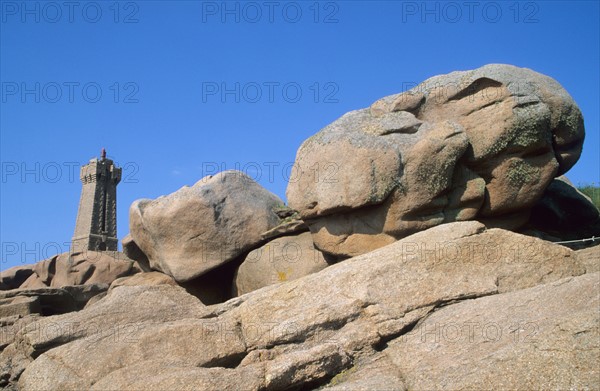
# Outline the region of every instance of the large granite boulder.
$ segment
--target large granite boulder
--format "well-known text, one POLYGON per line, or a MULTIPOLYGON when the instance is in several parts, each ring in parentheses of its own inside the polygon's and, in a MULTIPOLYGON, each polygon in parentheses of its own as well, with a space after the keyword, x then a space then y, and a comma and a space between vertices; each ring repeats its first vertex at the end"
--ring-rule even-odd
POLYGON ((219 266, 231 261, 260 245, 263 240, 262 235, 281 224, 282 220, 277 213, 284 205, 282 200, 262 187, 245 174, 237 171, 225 171, 213 176, 207 176, 191 187, 184 187, 169 195, 160 197, 155 200, 144 199, 135 201, 130 208, 130 234, 134 242, 147 257, 151 268, 169 275, 179 282, 185 282, 200 276, 219 266))
POLYGON ((310 232, 304 232, 298 235, 280 237, 249 253, 236 272, 235 276, 234 295, 241 295, 266 286, 296 279, 323 269, 328 266, 321 252, 315 249, 310 232))
POLYGON ((492 64, 470 71, 456 72, 431 78, 409 91, 380 99, 367 108, 349 112, 304 142, 298 151, 287 191, 290 206, 298 211, 311 230, 316 247, 333 257, 343 258, 367 252, 413 233, 442 223, 478 219, 488 226, 515 230, 527 222, 530 208, 540 199, 553 178, 566 172, 579 158, 584 137, 583 119, 580 110, 567 92, 553 79, 528 69, 508 65, 492 64))
POLYGON ((464 383, 452 372, 448 384, 457 389, 478 385, 474 374, 481 370, 486 384, 517 385, 520 378, 527 388, 544 389, 569 383, 596 389, 599 385, 590 372, 598 363, 598 274, 589 274, 574 251, 539 239, 500 229, 487 229, 479 222, 461 222, 437 226, 372 252, 330 266, 318 272, 281 284, 266 287, 208 308, 176 285, 116 286, 103 299, 82 311, 46 318, 25 325, 0 355, 0 378, 6 386, 24 390, 191 389, 284 390, 325 387, 375 389, 383 386, 419 388, 430 361, 446 365, 467 363, 464 383), (426 323, 428 332, 433 326, 428 319, 502 322, 516 313, 515 321, 539 322, 541 334, 532 346, 508 346, 505 342, 494 344, 482 340, 473 350, 444 343, 425 346, 414 336, 426 323), (516 379, 507 380, 507 371, 488 370, 506 357, 509 361, 524 354, 526 369, 512 369, 516 379), (529 372, 545 365, 565 378, 535 376, 529 372), (445 361, 435 350, 424 352, 423 361, 414 353, 405 358, 404 351, 417 352, 426 348, 449 353, 453 359, 445 361), (573 342, 570 353, 564 348, 573 342))

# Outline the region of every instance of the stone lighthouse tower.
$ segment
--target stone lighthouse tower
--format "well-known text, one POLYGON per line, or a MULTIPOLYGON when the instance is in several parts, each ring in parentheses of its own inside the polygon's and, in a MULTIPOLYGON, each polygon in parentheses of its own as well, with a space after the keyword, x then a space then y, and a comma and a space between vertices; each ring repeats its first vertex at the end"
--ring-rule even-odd
POLYGON ((82 185, 82 189, 74 235, 72 239, 71 253, 89 250, 98 251, 117 251, 116 197, 116 186, 120 182, 122 170, 114 165, 113 161, 106 158, 106 150, 102 149, 100 160, 94 158, 86 165, 81 167, 80 178, 82 185))

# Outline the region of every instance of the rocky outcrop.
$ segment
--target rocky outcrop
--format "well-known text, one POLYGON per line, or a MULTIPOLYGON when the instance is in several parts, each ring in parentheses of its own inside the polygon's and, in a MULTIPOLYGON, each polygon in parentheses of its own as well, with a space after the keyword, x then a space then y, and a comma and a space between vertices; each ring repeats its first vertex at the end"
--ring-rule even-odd
POLYGON ((39 298, 35 296, 31 297, 23 296, 17 296, 0 299, 0 319, 14 316, 21 317, 35 313, 41 313, 41 308, 39 298))
POLYGON ((134 274, 140 271, 134 261, 126 257, 123 253, 110 251, 99 252, 91 251, 76 253, 63 253, 31 265, 14 267, 0 273, 0 277, 8 289, 32 289, 48 287, 60 287, 77 285, 110 284, 117 278, 134 274))
POLYGON ((144 286, 167 285, 178 286, 175 280, 171 277, 162 273, 158 272, 143 272, 131 276, 119 278, 112 282, 109 289, 111 290, 119 286, 144 286))
POLYGON ((258 246, 264 241, 263 234, 279 226, 284 221, 277 213, 279 209, 284 209, 283 201, 263 188, 246 175, 237 171, 226 171, 216 175, 203 178, 191 187, 184 187, 176 192, 153 200, 144 199, 134 202, 130 209, 130 232, 134 242, 147 257, 151 268, 169 275, 179 282, 189 281, 239 257, 258 246))
MULTIPOLYGON (((527 321, 537 319, 567 319, 575 315, 584 320, 581 327, 575 324, 558 327, 543 326, 546 334, 540 349, 563 349, 564 343, 576 337, 576 330, 585 330, 568 362, 554 361, 553 366, 588 385, 590 364, 578 363, 598 355, 598 348, 593 345, 595 306, 580 306, 585 301, 597 302, 597 275, 574 278, 587 270, 572 250, 534 238, 499 229, 487 229, 479 222, 465 222, 442 225, 411 236, 373 252, 338 263, 318 272, 283 284, 266 287, 218 305, 206 307, 178 286, 117 286, 103 299, 82 311, 43 319, 25 326, 0 356, 1 378, 21 389, 73 390, 78 389, 135 389, 228 388, 258 390, 313 388, 329 384, 343 390, 344 384, 382 385, 381 379, 389 379, 389 384, 419 384, 419 367, 403 369, 389 349, 434 316, 456 309, 454 316, 468 312, 463 305, 493 296, 499 299, 474 305, 470 318, 483 322, 477 311, 494 314, 498 320, 507 304, 524 316, 533 300, 539 300, 527 321), (365 376, 384 372, 378 384, 370 382, 365 376), (52 324, 57 333, 41 333, 52 324), (558 302, 563 295, 567 300, 562 307, 558 302), (546 310, 546 303, 551 300, 556 303, 546 310)), ((551 356, 541 355, 536 362, 535 345, 527 354, 530 368, 541 365, 551 356)), ((541 390, 553 384, 536 375, 526 384, 541 390)), ((458 350, 455 362, 475 362, 469 350, 458 350)), ((486 348, 501 359, 504 344, 486 348)), ((501 384, 507 373, 494 371, 496 377, 486 379, 501 384)))
MULTIPOLYGON (((82 310, 88 303, 96 301, 106 293, 111 283, 123 276, 129 276, 139 271, 135 263, 118 252, 97 252, 89 251, 82 253, 64 253, 32 265, 19 266, 3 271, 0 275, 4 289, 0 291, 0 351, 10 344, 19 330, 40 318, 82 310)), ((0 375, 0 387, 3 381, 0 375)))
POLYGON ((425 319, 409 333, 389 343, 383 352, 389 357, 403 377, 407 389, 423 390, 433 389, 597 389, 600 385, 600 312, 600 274, 596 273, 574 278, 567 278, 526 290, 466 301, 440 309, 425 319))
POLYGON ((567 233, 595 236, 600 212, 564 178, 552 179, 568 170, 579 157, 584 134, 581 113, 569 95, 553 80, 530 70, 503 65, 490 65, 476 70, 433 77, 409 92, 380 99, 369 108, 348 113, 305 142, 299 150, 288 189, 291 208, 241 172, 226 171, 156 200, 138 200, 130 208, 130 234, 123 239, 124 254, 114 252, 63 254, 38 263, 9 269, 0 275, 0 387, 9 390, 260 390, 321 389, 325 390, 504 389, 598 389, 600 385, 600 252, 596 246, 576 251, 540 238, 563 239, 567 233), (526 236, 506 229, 520 229, 526 236))
POLYGON ((0 318, 7 316, 18 315, 22 316, 35 313, 47 316, 66 313, 79 310, 83 308, 89 299, 96 295, 106 291, 109 287, 108 284, 88 284, 86 285, 65 286, 58 288, 53 288, 47 287, 30 289, 30 288, 10 290, 0 293, 0 318), (10 303, 27 303, 28 310, 25 312, 13 312, 10 308, 10 303))
MULTIPOLYGON (((104 341, 108 355, 110 350, 120 344, 132 347, 138 340, 140 331, 150 325, 159 325, 168 326, 169 322, 188 317, 200 316, 206 313, 205 307, 194 297, 185 292, 182 288, 169 285, 158 285, 156 286, 123 286, 113 290, 110 295, 81 311, 53 317, 44 317, 17 330, 13 337, 17 342, 6 347, 0 354, 0 379, 5 380, 3 386, 13 387, 16 380, 31 361, 45 351, 52 351, 56 348, 86 338, 88 342, 97 341, 104 341), (18 348, 21 335, 27 335, 27 347, 25 352, 18 348), (85 321, 82 323, 69 323, 77 319, 85 321)), ((40 372, 31 374, 37 380, 37 385, 31 384, 20 387, 24 389, 47 389, 52 387, 43 377, 53 375, 40 372)), ((99 351, 95 354, 81 350, 78 354, 94 361, 94 354, 99 366, 103 366, 103 359, 99 351)), ((77 383, 77 377, 58 382, 65 385, 64 389, 79 389, 65 386, 77 383)), ((187 339, 180 334, 179 344, 187 339)), ((114 361, 116 356, 107 361, 114 361)), ((161 348, 159 343, 155 348, 161 348)))
POLYGON ((582 249, 576 251, 579 263, 580 263, 586 268, 586 272, 589 273, 600 272, 600 246, 595 246, 582 249))
POLYGON ((33 269, 34 265, 24 265, 22 266, 16 266, 0 272, 0 290, 7 290, 19 288, 34 272, 33 269))
POLYGON ((298 151, 287 192, 289 206, 297 210, 310 228, 316 247, 333 257, 343 258, 368 252, 415 232, 452 221, 481 220, 488 226, 517 229, 528 221, 530 209, 541 197, 555 176, 563 174, 576 162, 580 154, 584 137, 583 119, 579 109, 571 97, 555 80, 528 69, 506 65, 492 64, 470 71, 452 73, 431 78, 407 92, 382 98, 368 108, 349 112, 304 142, 298 151))

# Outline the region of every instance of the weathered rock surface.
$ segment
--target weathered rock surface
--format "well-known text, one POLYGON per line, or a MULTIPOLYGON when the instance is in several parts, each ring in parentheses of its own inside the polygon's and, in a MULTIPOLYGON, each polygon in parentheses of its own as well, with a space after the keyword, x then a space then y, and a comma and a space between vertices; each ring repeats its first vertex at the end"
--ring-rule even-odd
POLYGON ((7 290, 19 288, 33 273, 34 275, 33 266, 35 265, 24 265, 20 266, 16 266, 0 272, 0 290, 7 290))
POLYGON ((599 389, 600 380, 600 274, 596 273, 574 278, 568 278, 521 291, 466 301, 440 309, 429 316, 409 333, 390 343, 384 351, 397 367, 408 389, 422 390, 435 389, 469 390, 512 389, 599 389))
POLYGON ((286 236, 280 237, 249 253, 238 269, 235 276, 235 290, 234 295, 241 295, 266 286, 295 279, 321 270, 328 266, 321 252, 315 249, 310 232, 305 232, 295 236, 286 236))
POLYGON ((2 279, 10 289, 32 289, 48 287, 58 287, 88 284, 109 284, 119 277, 135 274, 140 271, 133 261, 122 254, 124 253, 109 251, 100 252, 90 251, 78 253, 63 253, 31 265, 14 267, 0 273, 2 279))
MULTIPOLYGON (((91 285, 67 286, 60 288, 45 287, 34 289, 16 289, 0 292, 0 351, 4 350, 7 346, 14 342, 17 333, 27 325, 36 321, 42 316, 49 316, 81 310, 92 299, 103 294, 108 288, 108 284, 93 284, 91 285)), ((11 375, 2 374, 0 378, 0 387, 4 387, 3 381, 9 379, 11 375)))
POLYGON ((152 270, 150 266, 149 261, 147 257, 135 242, 129 233, 121 241, 123 249, 125 256, 137 262, 140 269, 145 272, 149 272, 152 270))
POLYGON ((337 390, 504 389, 600 389, 600 246, 576 251, 541 239, 561 240, 600 235, 600 211, 562 176, 578 159, 584 136, 583 118, 575 102, 555 80, 527 69, 494 64, 474 70, 433 77, 408 92, 382 98, 366 109, 351 111, 306 141, 298 152, 287 193, 291 208, 241 172, 226 171, 156 200, 137 200, 130 208, 130 234, 123 239, 124 255, 116 252, 62 254, 33 265, 21 266, 0 272, 0 388, 11 390, 262 390, 317 389, 337 390), (530 237, 505 230, 520 230, 530 237))
MULTIPOLYGON (((18 330, 40 318, 81 310, 91 301, 105 294, 112 282, 119 277, 139 272, 133 261, 116 252, 97 252, 89 251, 84 253, 75 253, 70 256, 66 253, 58 255, 32 265, 19 266, 4 271, 0 274, 5 290, 0 291, 0 351, 13 342, 18 330)), ((0 376, 0 388, 9 379, 0 376)))
POLYGON ((298 151, 287 192, 290 207, 296 209, 309 226, 317 248, 329 254, 343 258, 368 252, 413 233, 443 223, 476 219, 484 221, 488 226, 515 229, 527 222, 530 208, 539 200, 554 177, 567 171, 579 158, 584 137, 583 119, 580 110, 566 91, 554 80, 531 70, 508 65, 492 64, 470 71, 456 72, 431 78, 409 91, 380 99, 369 108, 349 112, 304 142, 298 151))
MULTIPOLYGON (((28 390, 123 389, 165 389, 228 388, 258 390, 278 390, 292 388, 316 388, 336 379, 336 387, 384 384, 365 381, 351 373, 384 374, 394 387, 412 375, 392 368, 400 368, 397 362, 382 357, 387 345, 409 331, 436 308, 446 306, 438 314, 460 305, 460 301, 521 290, 541 284, 555 303, 546 314, 543 302, 531 316, 550 319, 558 314, 562 293, 573 306, 563 305, 565 319, 574 314, 591 321, 597 307, 575 308, 575 301, 597 300, 586 282, 578 282, 575 290, 557 292, 550 283, 585 273, 586 269, 572 250, 534 238, 498 229, 486 229, 478 221, 442 225, 416 234, 373 252, 338 263, 318 272, 283 284, 266 287, 219 305, 206 307, 179 287, 169 285, 147 286, 117 286, 96 304, 81 311, 39 320, 26 326, 0 355, 0 377, 9 385, 28 390), (39 332, 50 327, 57 332, 39 332)), ((572 378, 581 378, 586 385, 588 364, 579 363, 579 358, 588 360, 593 352, 578 351, 588 345, 579 344, 563 368, 569 368, 572 378)), ((572 338, 576 326, 564 328, 556 327, 548 335, 561 338, 544 340, 548 350, 572 338)), ((515 311, 525 312, 535 296, 524 295, 508 300, 515 311)), ((491 313, 501 313, 507 302, 501 301, 496 308, 493 304, 478 306, 491 313)), ((526 384, 543 389, 549 384, 539 377, 526 384)), ((473 360, 466 350, 458 362, 473 360)), ((589 341, 594 335, 581 335, 581 341, 589 341)), ((506 374, 498 374, 499 385, 506 374)))
POLYGON ((99 294, 104 292, 109 288, 108 284, 88 284, 86 285, 64 286, 59 288, 55 287, 43 287, 31 289, 30 288, 22 289, 23 288, 0 292, 0 317, 16 315, 39 314, 46 316, 65 313, 82 309, 91 298, 99 294), (22 304, 15 306, 16 303, 22 304))
MULTIPOLYGON (((98 365, 118 365, 120 359, 110 351, 119 344, 126 348, 135 346, 141 332, 151 325, 159 325, 168 326, 169 322, 183 318, 199 316, 206 312, 201 303, 194 297, 188 294, 182 288, 168 285, 156 286, 124 286, 114 289, 108 296, 82 311, 51 317, 43 317, 38 321, 27 325, 16 333, 15 337, 19 342, 21 337, 25 335, 27 348, 23 350, 17 347, 19 343, 10 345, 0 354, 0 379, 6 379, 7 385, 13 384, 27 365, 45 351, 54 351, 55 347, 65 346, 85 340, 89 345, 71 357, 87 357, 87 360, 97 360, 98 365), (93 353, 95 341, 101 344, 103 340, 104 354, 99 350, 93 353), (111 360, 117 363, 110 364, 111 360)), ((32 373, 32 378, 36 381, 22 387, 22 389, 47 389, 52 388, 50 379, 52 375, 44 371, 53 369, 52 364, 44 370, 32 373)), ((78 375, 72 377, 69 370, 58 375, 56 385, 60 389, 89 389, 89 384, 83 387, 78 375), (71 386, 78 383, 79 387, 71 386)), ((186 336, 178 335, 179 343, 186 344, 186 336)), ((153 343, 153 349, 163 349, 166 345, 153 343)), ((133 355, 138 354, 132 350, 133 355)), ((92 372, 97 370, 90 368, 92 372)))
POLYGON ((582 249, 576 251, 576 255, 580 263, 586 268, 586 273, 600 272, 600 246, 595 246, 582 249))
POLYGON ((35 313, 41 313, 41 309, 40 302, 38 297, 17 296, 13 297, 0 299, 0 319, 9 317, 14 316, 23 317, 35 313))
POLYGON ((178 286, 175 280, 171 277, 165 274, 158 272, 142 272, 132 276, 124 277, 119 278, 112 282, 110 286, 109 291, 119 286, 144 286, 167 285, 178 286))
POLYGON ((153 200, 145 199, 134 202, 130 208, 130 230, 132 239, 147 257, 151 268, 169 275, 179 282, 185 282, 200 276, 217 267, 233 260, 261 244, 264 239, 262 235, 280 225, 283 220, 276 212, 283 207, 283 201, 262 187, 245 174, 235 171, 225 171, 213 176, 205 177, 191 187, 184 187, 172 194, 153 200))
MULTIPOLYGON (((6 348, 9 345, 13 343, 16 335, 21 330, 28 324, 39 320, 40 315, 36 313, 32 313, 24 316, 20 314, 0 318, 0 352, 6 348)), ((0 376, 0 387, 3 387, 2 380, 2 376, 0 376)))
POLYGON ((376 354, 361 360, 357 360, 352 367, 337 374, 323 389, 329 391, 356 391, 379 390, 402 391, 408 390, 406 387, 401 374, 395 365, 385 353, 376 354))

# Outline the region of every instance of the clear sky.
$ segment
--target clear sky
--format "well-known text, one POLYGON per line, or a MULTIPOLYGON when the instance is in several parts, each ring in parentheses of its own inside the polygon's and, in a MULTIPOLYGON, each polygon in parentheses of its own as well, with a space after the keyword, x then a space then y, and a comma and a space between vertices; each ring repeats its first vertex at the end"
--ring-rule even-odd
POLYGON ((445 2, 399 1, 260 1, 256 2, 188 1, 1 1, 0 36, 1 105, 0 118, 2 176, 1 181, 1 269, 36 261, 66 250, 74 229, 81 186, 78 166, 99 155, 102 146, 123 169, 123 181, 118 187, 118 223, 119 239, 128 233, 128 207, 135 199, 168 194, 222 169, 242 169, 268 189, 284 199, 289 169, 301 142, 348 111, 366 107, 379 98, 403 91, 433 75, 476 68, 488 63, 506 63, 531 68, 554 78, 573 96, 585 116, 586 138, 582 158, 567 175, 574 183, 599 183, 599 126, 600 14, 598 1, 467 1, 445 2))

